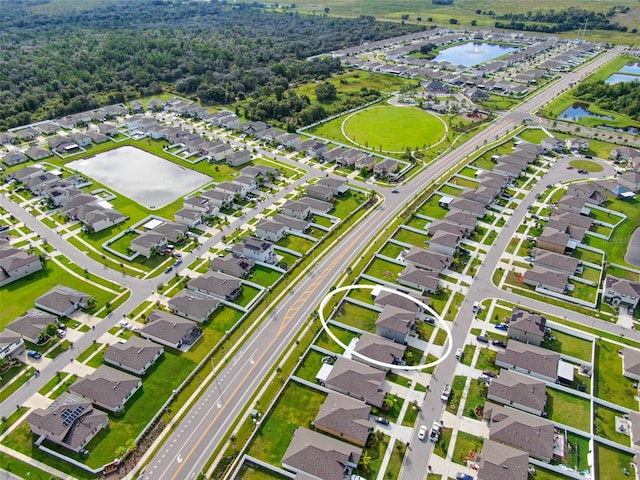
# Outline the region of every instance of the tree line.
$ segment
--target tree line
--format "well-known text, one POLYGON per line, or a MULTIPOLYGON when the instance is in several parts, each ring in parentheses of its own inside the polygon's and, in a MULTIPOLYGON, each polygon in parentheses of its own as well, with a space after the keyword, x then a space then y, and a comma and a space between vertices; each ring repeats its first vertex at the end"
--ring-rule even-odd
MULTIPOLYGON (((607 14, 576 8, 570 8, 558 11, 554 10, 520 13, 507 13, 496 16, 495 28, 499 28, 552 33, 577 30, 585 27, 590 30, 615 30, 623 32, 627 32, 627 27, 614 22, 609 19, 616 11, 616 7, 612 7, 607 14)), ((629 10, 618 7, 621 13, 625 13, 629 10)))
POLYGON ((242 3, 227 5, 223 2, 167 2, 160 0, 140 0, 118 3, 83 11, 68 9, 54 15, 35 14, 31 6, 44 0, 3 3, 3 15, 0 21, 0 129, 70 114, 104 105, 168 91, 199 99, 206 104, 224 103, 249 98, 259 99, 281 89, 286 93, 293 83, 326 78, 341 69, 338 59, 324 58, 307 61, 307 57, 346 47, 416 31, 422 27, 377 21, 369 16, 349 19, 298 14, 290 9, 284 13, 267 10, 258 5, 242 3))
POLYGON ((583 101, 592 103, 602 109, 616 112, 627 116, 636 121, 640 121, 640 82, 621 82, 613 84, 608 84, 601 80, 596 81, 586 82, 578 85, 573 96, 583 101))

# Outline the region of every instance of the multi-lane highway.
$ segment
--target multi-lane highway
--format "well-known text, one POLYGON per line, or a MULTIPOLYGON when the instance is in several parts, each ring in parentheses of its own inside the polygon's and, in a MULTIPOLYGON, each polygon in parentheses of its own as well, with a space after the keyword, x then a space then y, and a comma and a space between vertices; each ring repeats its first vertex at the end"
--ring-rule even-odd
MULTIPOLYGON (((272 315, 267 318, 220 370, 215 381, 210 384, 192 408, 170 433, 145 470, 144 479, 192 479, 200 473, 216 445, 222 441, 235 418, 240 414, 273 364, 302 327, 328 289, 376 235, 382 226, 390 223, 402 210, 406 202, 426 186, 438 180, 448 169, 486 143, 490 143, 520 124, 523 120, 570 85, 620 53, 621 49, 616 47, 576 72, 571 73, 495 121, 476 136, 440 159, 408 183, 398 188, 399 194, 385 194, 384 204, 375 210, 354 229, 336 241, 332 248, 299 283, 282 297, 272 315)), ((108 319, 99 323, 95 331, 87 332, 73 349, 57 357, 40 377, 32 380, 7 400, 6 405, 21 404, 44 384, 74 356, 116 323, 122 314, 130 311, 150 295, 158 282, 167 280, 166 276, 148 280, 135 279, 110 270, 86 257, 3 196, 0 204, 80 266, 131 289, 131 298, 108 319)), ((423 406, 421 422, 428 424, 441 414, 438 385, 451 380, 456 360, 450 358, 438 367, 432 388, 438 395, 428 395, 423 406)), ((417 451, 417 438, 405 461, 402 479, 424 478, 429 458, 424 451, 417 451)), ((473 283, 469 295, 480 298, 499 295, 490 284, 492 262, 485 262, 478 272, 478 281, 473 283)), ((471 321, 470 302, 466 300, 453 327, 454 348, 461 346, 471 321)), ((515 230, 514 223, 508 223, 491 252, 497 252, 504 239, 515 230)), ((201 247, 203 252, 219 238, 214 237, 201 247)), ((197 251, 185 258, 185 266, 195 259, 197 251)), ((589 317, 578 320, 592 321, 589 317)), ((503 298, 506 292, 498 292, 503 298)))

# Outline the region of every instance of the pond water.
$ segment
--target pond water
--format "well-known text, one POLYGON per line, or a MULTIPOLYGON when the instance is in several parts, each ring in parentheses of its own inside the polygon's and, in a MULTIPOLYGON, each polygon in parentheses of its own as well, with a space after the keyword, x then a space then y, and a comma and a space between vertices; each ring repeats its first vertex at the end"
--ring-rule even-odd
POLYGON ((620 73, 626 73, 640 75, 640 63, 631 63, 626 65, 619 70, 620 73))
POLYGON ((489 61, 514 51, 517 49, 516 47, 484 43, 474 43, 467 43, 455 46, 442 50, 434 59, 435 62, 448 62, 454 65, 459 65, 467 67, 475 66, 489 61))
POLYGON ((624 133, 636 135, 640 133, 640 129, 636 127, 631 126, 623 127, 613 127, 606 125, 598 125, 598 128, 624 133))
POLYGON ((567 120, 571 120, 575 121, 580 119, 584 117, 599 118, 606 120, 611 120, 614 118, 609 116, 600 115, 590 112, 585 108, 579 104, 575 104, 560 114, 558 118, 567 120))
POLYGON ((608 77, 605 81, 606 84, 614 84, 628 82, 633 82, 640 81, 640 76, 615 73, 608 77))
POLYGON ((142 205, 150 209, 161 208, 212 180, 211 178, 205 175, 180 166, 147 152, 131 146, 125 146, 66 164, 68 168, 78 171, 90 177, 142 205))
POLYGON ((627 250, 625 254, 625 261, 633 265, 640 267, 640 228, 636 228, 630 238, 627 250))

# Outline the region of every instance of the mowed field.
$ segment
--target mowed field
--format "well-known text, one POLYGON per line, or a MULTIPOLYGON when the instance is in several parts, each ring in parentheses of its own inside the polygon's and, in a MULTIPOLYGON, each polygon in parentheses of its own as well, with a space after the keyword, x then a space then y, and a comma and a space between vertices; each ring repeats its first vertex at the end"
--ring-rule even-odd
MULTIPOLYGON (((492 28, 496 20, 490 15, 475 14, 477 10, 486 12, 491 10, 497 14, 535 12, 540 10, 547 11, 553 9, 557 11, 573 7, 600 12, 607 12, 612 6, 628 6, 632 10, 622 15, 617 14, 611 20, 632 29, 640 26, 640 3, 635 0, 559 0, 552 2, 542 2, 531 0, 515 0, 511 1, 497 0, 454 0, 453 5, 433 5, 431 0, 325 0, 321 2, 314 0, 301 0, 295 2, 297 12, 323 15, 328 7, 330 16, 355 17, 362 15, 370 15, 379 20, 401 21, 403 15, 409 15, 408 22, 428 25, 450 26, 449 20, 455 18, 458 22, 457 26, 469 27, 474 19, 478 28, 492 28)), ((587 33, 587 37, 595 41, 604 41, 630 44, 637 43, 637 34, 606 31, 592 31, 587 33)), ((561 37, 575 38, 576 32, 557 35, 561 37)), ((241 0, 247 2, 254 0, 241 0)))
POLYGON ((413 150, 432 145, 442 139, 445 133, 445 125, 435 116, 417 108, 405 107, 381 106, 367 109, 349 116, 344 122, 344 131, 346 135, 353 143, 388 152, 403 152, 408 148, 413 150))

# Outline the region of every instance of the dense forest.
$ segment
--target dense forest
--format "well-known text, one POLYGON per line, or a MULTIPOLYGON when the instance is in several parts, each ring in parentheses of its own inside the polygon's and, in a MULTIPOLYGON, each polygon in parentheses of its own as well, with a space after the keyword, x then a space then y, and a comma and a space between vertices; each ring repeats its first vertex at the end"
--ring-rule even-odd
POLYGON ((557 11, 553 10, 522 13, 507 13, 496 17, 495 27, 500 28, 553 33, 576 30, 583 28, 594 30, 616 30, 626 32, 628 27, 610 21, 609 17, 613 16, 617 9, 622 13, 626 13, 629 7, 612 7, 607 14, 574 8, 557 11))
MULTIPOLYGON (((260 98, 278 91, 301 110, 306 107, 296 101, 289 88, 292 83, 325 78, 341 69, 340 61, 330 58, 306 60, 310 56, 349 46, 411 32, 421 27, 380 22, 369 16, 351 19, 296 14, 294 7, 283 13, 269 11, 256 4, 227 5, 223 2, 167 2, 160 0, 123 1, 100 8, 82 11, 68 10, 54 16, 38 14, 31 7, 47 0, 17 0, 3 3, 3 14, 0 20, 0 129, 16 126, 47 118, 53 118, 132 98, 157 94, 165 90, 174 91, 186 96, 197 97, 206 104, 223 103, 250 97, 260 98)), ((262 117, 261 108, 251 105, 255 117, 262 117)))
POLYGON ((622 82, 614 84, 607 84, 602 80, 592 82, 586 82, 579 85, 574 94, 575 97, 586 102, 591 102, 603 109, 612 111, 626 115, 636 121, 640 121, 640 82, 622 82))

